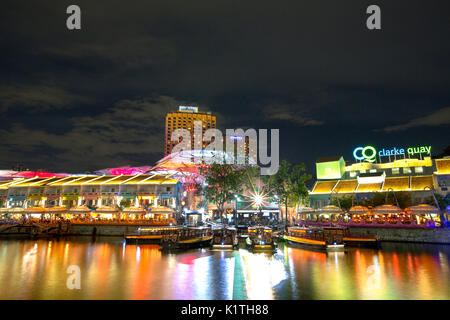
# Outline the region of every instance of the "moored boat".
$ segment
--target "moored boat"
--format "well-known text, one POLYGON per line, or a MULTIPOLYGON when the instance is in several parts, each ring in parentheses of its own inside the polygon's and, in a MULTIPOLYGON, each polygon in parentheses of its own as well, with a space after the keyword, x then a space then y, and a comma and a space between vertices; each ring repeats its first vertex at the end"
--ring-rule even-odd
POLYGON ((139 228, 137 233, 127 234, 124 236, 126 244, 157 244, 161 243, 162 239, 165 237, 169 237, 176 233, 182 227, 171 226, 167 227, 143 227, 139 228))
POLYGON ((298 246, 319 250, 339 250, 344 249, 343 233, 334 231, 334 229, 332 233, 328 228, 317 228, 295 227, 290 227, 285 237, 288 244, 298 246))
POLYGON ((237 248, 238 246, 237 230, 234 228, 229 227, 225 227, 225 228, 214 229, 212 230, 213 234, 212 246, 212 250, 232 250, 237 248))
POLYGON ((248 236, 246 239, 246 243, 249 250, 254 252, 267 251, 272 252, 276 249, 272 234, 272 229, 268 227, 262 226, 257 226, 253 227, 248 227, 248 236))
POLYGON ((346 246, 355 247, 364 247, 375 248, 377 249, 381 247, 381 242, 378 236, 366 235, 358 234, 354 233, 350 233, 350 229, 345 227, 338 227, 334 229, 342 229, 343 235, 343 240, 346 246))
POLYGON ((172 234, 163 237, 161 242, 162 250, 186 249, 195 248, 207 247, 211 246, 213 235, 210 227, 186 227, 176 231, 172 234))

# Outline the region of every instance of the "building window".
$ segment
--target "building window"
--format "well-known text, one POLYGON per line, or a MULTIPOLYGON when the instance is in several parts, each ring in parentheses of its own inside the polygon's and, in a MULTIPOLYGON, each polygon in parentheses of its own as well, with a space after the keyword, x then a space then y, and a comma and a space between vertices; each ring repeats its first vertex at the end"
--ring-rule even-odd
POLYGON ((411 169, 411 168, 406 167, 404 168, 403 169, 403 173, 406 174, 410 174, 412 172, 411 169))
POLYGON ((401 173, 400 172, 400 168, 392 168, 392 173, 393 175, 401 173))
POLYGON ((423 167, 415 167, 415 173, 423 173, 423 167))

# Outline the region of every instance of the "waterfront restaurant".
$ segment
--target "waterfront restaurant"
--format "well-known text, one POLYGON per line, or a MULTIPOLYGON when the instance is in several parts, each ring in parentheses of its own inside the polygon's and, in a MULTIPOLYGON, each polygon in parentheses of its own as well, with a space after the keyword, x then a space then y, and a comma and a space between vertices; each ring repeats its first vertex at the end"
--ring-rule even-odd
POLYGON ((310 206, 317 210, 331 204, 333 199, 345 196, 351 196, 355 206, 359 200, 369 198, 379 192, 410 192, 413 204, 419 204, 425 198, 431 197, 437 193, 447 199, 450 197, 447 187, 450 182, 450 158, 438 159, 431 159, 431 147, 423 149, 425 154, 420 153, 421 148, 394 148, 397 153, 393 155, 384 149, 377 150, 373 147, 359 147, 354 150, 353 155, 356 162, 348 164, 342 156, 331 157, 318 159, 316 163, 316 171, 317 179, 310 193, 310 206))
POLYGON ((133 212, 141 215, 143 209, 151 212, 162 206, 177 209, 180 205, 181 183, 170 175, 150 174, 139 174, 135 175, 80 175, 74 176, 41 178, 43 177, 24 178, 0 182, 0 195, 2 199, 2 214, 10 217, 19 218, 23 216, 36 217, 35 215, 56 214, 52 208, 58 208, 59 216, 69 218, 76 216, 89 214, 96 218, 111 219, 120 217, 121 212, 126 208, 136 208, 126 210, 127 214, 133 212), (65 209, 65 212, 61 212, 61 208, 65 209))

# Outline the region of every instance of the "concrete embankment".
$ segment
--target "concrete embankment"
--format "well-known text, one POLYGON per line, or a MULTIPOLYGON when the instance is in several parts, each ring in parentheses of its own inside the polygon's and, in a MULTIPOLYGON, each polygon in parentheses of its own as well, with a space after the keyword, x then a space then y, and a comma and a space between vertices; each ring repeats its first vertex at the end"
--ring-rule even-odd
MULTIPOLYGON (((71 235, 86 235, 109 236, 124 236, 124 234, 135 233, 140 226, 136 225, 90 225, 92 224, 86 225, 73 224, 70 226, 69 233, 71 235)), ((144 227, 149 227, 147 226, 141 226, 144 227)))
POLYGON ((442 229, 438 228, 432 229, 427 229, 399 228, 386 228, 378 227, 374 228, 366 227, 351 227, 349 232, 357 234, 379 235, 381 241, 387 241, 402 242, 435 243, 450 244, 450 229, 442 229))
MULTIPOLYGON (((374 228, 366 227, 351 227, 350 230, 351 233, 359 234, 378 235, 382 241, 408 242, 431 243, 437 243, 450 244, 450 229, 437 229, 392 228, 386 228, 378 227, 374 228)), ((71 225, 69 231, 69 235, 86 235, 109 236, 123 236, 127 233, 136 233, 140 225, 92 225, 71 225)), ((149 227, 147 226, 140 226, 143 227, 149 227)))

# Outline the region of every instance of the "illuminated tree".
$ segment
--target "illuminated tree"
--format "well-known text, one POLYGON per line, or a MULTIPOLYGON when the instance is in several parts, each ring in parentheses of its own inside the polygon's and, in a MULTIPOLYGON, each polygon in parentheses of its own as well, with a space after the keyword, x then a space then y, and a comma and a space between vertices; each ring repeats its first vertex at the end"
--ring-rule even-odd
POLYGON ((273 189, 276 196, 276 200, 282 212, 281 208, 284 204, 285 208, 284 220, 286 224, 287 218, 287 214, 289 201, 292 197, 300 199, 300 197, 304 197, 308 194, 305 182, 311 178, 311 176, 302 172, 307 169, 303 163, 292 166, 288 161, 281 161, 279 169, 277 173, 273 175, 265 177, 265 181, 271 189, 273 189))
POLYGON ((227 202, 231 202, 234 198, 234 194, 242 192, 243 183, 246 171, 245 167, 229 164, 219 164, 215 163, 210 165, 201 167, 200 170, 205 179, 203 190, 203 194, 208 201, 217 205, 217 207, 223 224, 223 217, 224 207, 227 202))

